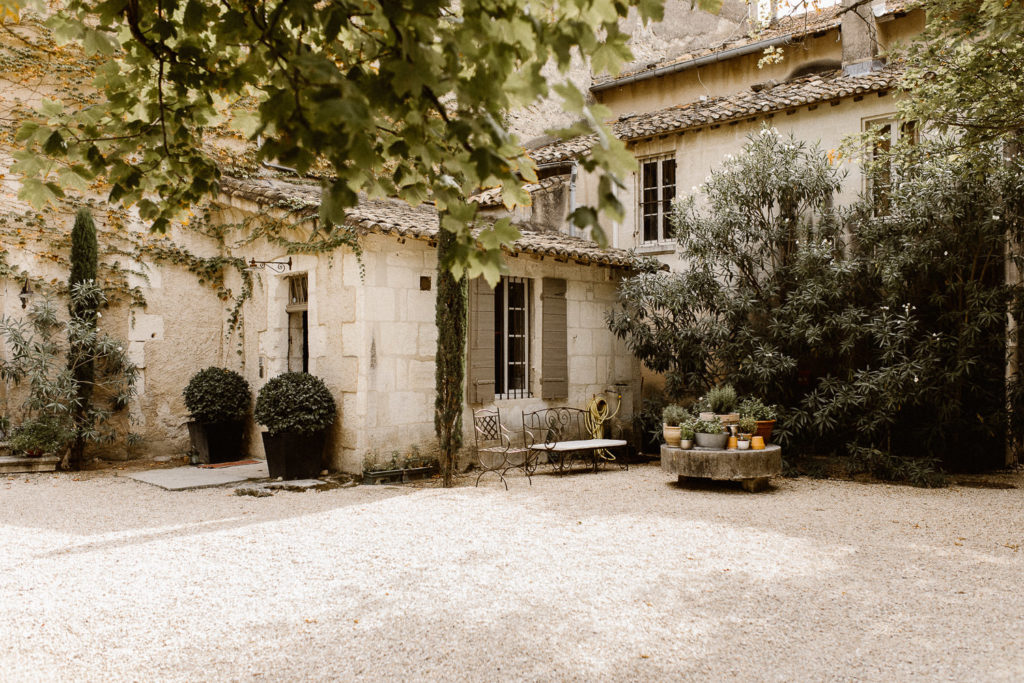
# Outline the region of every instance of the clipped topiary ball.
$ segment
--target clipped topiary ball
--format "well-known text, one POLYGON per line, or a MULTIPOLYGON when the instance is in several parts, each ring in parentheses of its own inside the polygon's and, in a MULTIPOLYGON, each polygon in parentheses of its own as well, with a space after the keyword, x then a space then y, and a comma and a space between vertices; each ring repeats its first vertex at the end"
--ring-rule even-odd
POLYGON ((209 367, 195 374, 190 380, 183 393, 185 404, 194 420, 207 424, 234 422, 245 419, 251 403, 251 391, 247 381, 238 373, 221 367, 209 367))
POLYGON ((273 378, 259 391, 254 414, 257 423, 266 426, 270 435, 286 432, 308 434, 322 430, 330 426, 335 420, 336 410, 334 399, 324 383, 321 379, 307 373, 289 372, 273 378))

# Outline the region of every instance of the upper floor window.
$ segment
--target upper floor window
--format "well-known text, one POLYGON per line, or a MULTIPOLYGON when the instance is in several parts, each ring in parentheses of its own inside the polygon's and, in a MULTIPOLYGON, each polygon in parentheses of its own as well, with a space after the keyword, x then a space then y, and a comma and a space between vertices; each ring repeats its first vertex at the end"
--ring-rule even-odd
POLYGON ((673 235, 671 220, 672 202, 676 194, 676 162, 674 158, 656 158, 641 161, 641 187, 639 211, 641 219, 642 242, 668 241, 673 235))
POLYGON ((919 137, 917 127, 913 121, 903 121, 890 117, 865 121, 864 127, 866 132, 875 133, 870 144, 871 171, 866 175, 866 189, 876 213, 887 214, 890 204, 890 192, 893 179, 891 165, 883 160, 894 146, 901 141, 915 143, 919 137), (874 163, 881 159, 881 163, 874 163))

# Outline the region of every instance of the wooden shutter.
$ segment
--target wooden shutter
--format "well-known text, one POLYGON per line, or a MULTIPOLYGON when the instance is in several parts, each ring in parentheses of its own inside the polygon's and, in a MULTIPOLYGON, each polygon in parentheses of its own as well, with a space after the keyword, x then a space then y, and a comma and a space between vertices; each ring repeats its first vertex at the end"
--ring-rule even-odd
POLYGON ((541 350, 542 362, 541 374, 543 399, 568 398, 567 335, 566 290, 566 280, 555 278, 544 278, 542 296, 542 331, 541 350))
POLYGON ((490 403, 494 401, 495 387, 495 302, 494 291, 482 276, 469 281, 469 320, 467 376, 467 394, 469 403, 490 403))

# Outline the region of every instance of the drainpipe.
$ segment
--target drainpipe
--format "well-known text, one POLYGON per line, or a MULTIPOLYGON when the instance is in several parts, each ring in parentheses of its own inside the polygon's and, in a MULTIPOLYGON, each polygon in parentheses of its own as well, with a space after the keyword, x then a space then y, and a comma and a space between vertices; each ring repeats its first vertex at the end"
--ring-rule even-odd
MULTIPOLYGON (((576 192, 577 170, 578 166, 577 162, 573 161, 571 166, 570 177, 569 202, 569 215, 572 215, 576 207, 576 192)), ((569 233, 571 237, 576 235, 575 225, 571 220, 569 223, 569 233)))

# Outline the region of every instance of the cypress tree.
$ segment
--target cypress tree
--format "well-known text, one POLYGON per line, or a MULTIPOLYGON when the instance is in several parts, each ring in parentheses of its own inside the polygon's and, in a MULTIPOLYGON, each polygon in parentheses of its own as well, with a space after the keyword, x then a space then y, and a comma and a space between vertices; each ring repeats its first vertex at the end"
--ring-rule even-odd
POLYGON ((440 449, 439 460, 444 487, 453 486, 458 448, 462 445, 463 390, 465 369, 465 348, 467 328, 467 280, 464 274, 458 281, 453 277, 448 267, 456 241, 455 234, 446 230, 440 230, 438 238, 438 264, 435 309, 435 318, 437 329, 435 427, 440 449))
POLYGON ((98 316, 98 302, 94 297, 76 296, 75 286, 96 281, 98 266, 98 251, 96 231, 93 219, 88 209, 83 208, 77 212, 71 235, 71 271, 69 279, 70 299, 69 309, 72 319, 71 330, 78 329, 78 333, 71 333, 69 340, 69 365, 76 387, 77 401, 73 411, 75 437, 69 455, 69 465, 73 470, 82 467, 85 444, 84 432, 87 426, 89 408, 95 376, 95 366, 88 340, 94 339, 98 316), (90 327, 93 334, 87 332, 90 327))

